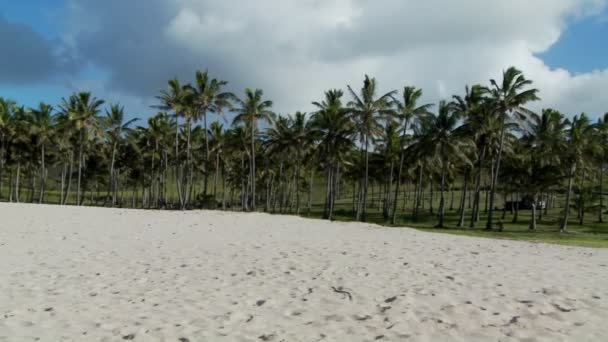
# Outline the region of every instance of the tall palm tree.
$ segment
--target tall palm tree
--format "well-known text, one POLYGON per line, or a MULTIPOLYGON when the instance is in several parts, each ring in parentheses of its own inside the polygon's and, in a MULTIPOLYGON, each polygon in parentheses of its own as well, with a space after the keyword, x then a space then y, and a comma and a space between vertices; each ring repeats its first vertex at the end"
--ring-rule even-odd
POLYGON ((209 77, 208 71, 203 72, 197 71, 195 75, 195 82, 192 91, 194 98, 194 104, 196 108, 194 120, 197 121, 202 119, 204 126, 205 152, 205 168, 203 190, 203 197, 207 196, 209 169, 209 156, 210 156, 208 131, 207 114, 211 113, 219 115, 225 120, 224 109, 231 107, 230 101, 235 97, 232 93, 224 90, 228 82, 209 77))
POLYGON ((35 138, 36 144, 40 149, 40 184, 39 203, 43 203, 45 192, 47 174, 48 174, 45 161, 46 151, 46 147, 51 143, 55 130, 54 123, 53 106, 44 103, 40 103, 38 108, 31 110, 32 126, 31 131, 35 138))
POLYGON ((524 107, 528 102, 539 100, 538 94, 538 90, 534 88, 529 89, 532 81, 525 78, 522 72, 514 67, 511 67, 503 72, 503 80, 499 85, 494 79, 490 80, 492 86, 488 90, 501 126, 500 131, 500 139, 494 169, 494 174, 492 178, 490 190, 489 206, 486 227, 487 230, 491 230, 493 226, 493 216, 495 196, 506 132, 508 119, 523 120, 532 112, 524 107))
POLYGON ((92 136, 100 133, 100 122, 99 117, 100 107, 103 105, 104 101, 95 97, 89 92, 80 92, 71 96, 69 100, 63 99, 62 103, 60 107, 63 112, 67 113, 72 124, 78 135, 78 169, 77 192, 77 205, 82 205, 82 194, 81 190, 82 176, 85 165, 85 148, 92 136))
POLYGON ((312 114, 309 131, 311 138, 318 142, 319 146, 319 157, 327 173, 327 184, 325 200, 325 208, 323 217, 332 221, 336 192, 337 171, 340 163, 344 163, 348 151, 353 147, 353 143, 352 139, 355 134, 355 125, 349 115, 349 110, 343 107, 341 99, 344 94, 341 90, 334 89, 325 92, 325 99, 321 102, 313 102, 313 104, 318 110, 312 114))
POLYGON ((135 118, 125 121, 124 107, 122 107, 117 104, 111 105, 109 110, 106 110, 105 125, 107 136, 111 146, 111 158, 110 162, 108 190, 110 195, 112 198, 112 205, 116 205, 116 186, 115 163, 118 145, 121 142, 123 133, 129 130, 130 126, 139 119, 135 118))
POLYGON ((13 101, 5 99, 0 96, 0 199, 4 198, 3 197, 3 181, 5 161, 5 156, 8 139, 12 127, 11 123, 13 111, 15 104, 13 101))
POLYGON ((374 141, 376 136, 380 135, 383 129, 380 120, 394 114, 391 108, 392 102, 392 96, 396 95, 396 90, 391 91, 383 95, 378 97, 377 90, 376 80, 366 75, 359 95, 353 90, 351 86, 347 86, 353 100, 348 103, 352 115, 358 126, 358 133, 364 154, 365 160, 365 170, 363 179, 362 208, 361 219, 364 223, 367 219, 367 200, 369 177, 369 147, 374 141))
POLYGON ((256 178, 256 161, 255 144, 258 120, 262 120, 271 125, 275 115, 271 110, 273 103, 272 101, 263 99, 263 91, 260 89, 253 90, 248 88, 245 91, 245 99, 234 99, 238 106, 234 109, 236 115, 233 121, 233 125, 244 124, 249 128, 251 137, 250 153, 251 165, 251 210, 256 211, 256 192, 255 188, 256 178))
POLYGON ((160 95, 156 97, 161 101, 161 106, 157 107, 163 110, 173 111, 175 120, 175 174, 176 184, 180 205, 180 209, 184 210, 187 205, 188 184, 187 183, 189 178, 188 174, 190 150, 189 144, 187 144, 186 170, 182 170, 180 165, 179 130, 179 118, 181 117, 185 119, 188 133, 190 130, 190 123, 192 119, 193 109, 193 98, 190 86, 186 85, 182 86, 177 79, 168 80, 168 90, 161 90, 160 95))
POLYGON ((567 136, 567 147, 564 152, 565 156, 564 157, 567 169, 566 171, 566 175, 568 182, 564 212, 564 214, 560 224, 560 232, 566 232, 569 217, 572 188, 573 182, 577 169, 583 166, 588 140, 592 135, 592 129, 593 129, 587 116, 584 113, 579 116, 575 116, 569 124, 569 127, 566 134, 567 136))
POLYGON ((597 133, 597 140, 600 146, 598 151, 599 171, 599 199, 598 222, 603 224, 604 220, 603 216, 604 210, 604 194, 603 187, 604 175, 607 159, 608 161, 608 113, 605 113, 604 116, 599 119, 595 126, 597 133))
POLYGON ((400 155, 399 168, 393 203, 391 223, 396 224, 397 207, 398 199, 400 189, 404 165, 407 132, 411 129, 412 126, 419 124, 421 118, 422 118, 429 114, 429 109, 434 105, 430 104, 425 104, 419 105, 418 102, 423 94, 422 89, 418 89, 415 87, 407 86, 403 88, 402 98, 402 102, 394 98, 393 104, 395 107, 395 111, 397 118, 400 122, 400 133, 401 137, 400 142, 400 155))
POLYGON ((458 126, 460 118, 459 112, 453 110, 453 107, 445 101, 441 101, 438 108, 438 116, 432 115, 426 116, 422 123, 422 130, 423 134, 416 143, 419 147, 417 149, 432 157, 436 158, 440 164, 441 183, 440 196, 439 221, 436 228, 445 228, 445 199, 446 177, 451 162, 458 161, 470 163, 465 151, 467 146, 472 144, 471 140, 467 138, 458 136, 458 126))

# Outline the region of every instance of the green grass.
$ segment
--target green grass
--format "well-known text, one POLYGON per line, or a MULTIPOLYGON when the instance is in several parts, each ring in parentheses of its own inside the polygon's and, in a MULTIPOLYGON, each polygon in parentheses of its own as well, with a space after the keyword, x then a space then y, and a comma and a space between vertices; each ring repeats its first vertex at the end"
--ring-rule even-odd
MULTIPOLYGON (((574 212, 572 213, 568 233, 558 233, 558 220, 562 214, 562 205, 563 199, 558 199, 558 209, 550 210, 548 214, 544 216, 542 221, 537 222, 537 228, 534 232, 528 229, 531 214, 530 210, 520 210, 518 223, 511 223, 512 216, 509 212, 503 221, 505 226, 502 232, 494 231, 484 231, 485 216, 483 211, 484 207, 484 197, 482 192, 481 204, 482 208, 481 219, 474 229, 463 228, 457 228, 458 214, 455 210, 447 210, 446 215, 446 228, 442 229, 433 228, 437 221, 436 213, 439 206, 439 197, 437 192, 433 199, 435 214, 431 214, 429 210, 429 197, 425 198, 425 207, 418 220, 414 221, 411 216, 411 199, 405 204, 406 211, 401 211, 403 205, 399 205, 399 214, 395 228, 404 227, 416 228, 423 231, 490 238, 521 240, 557 244, 579 246, 608 248, 608 223, 597 224, 597 212, 586 212, 585 224, 580 225, 574 212)), ((338 200, 335 209, 335 221, 353 221, 352 203, 348 191, 343 191, 342 199, 338 200)), ((313 207, 309 217, 321 219, 323 211, 324 191, 323 182, 316 179, 313 191, 313 207)), ((370 206, 368 210, 368 222, 385 226, 394 226, 385 221, 379 208, 377 202, 370 201, 370 206)), ((58 204, 60 195, 58 191, 48 190, 45 199, 45 203, 58 204)), ((302 207, 301 211, 305 217, 306 192, 301 194, 302 207)), ((130 206, 131 191, 124 191, 125 203, 130 206)), ((22 202, 27 199, 28 189, 24 186, 21 198, 22 202)), ((89 192, 84 205, 95 205, 89 199, 89 192)), ((458 202, 460 193, 455 191, 455 207, 458 202)), ((502 215, 502 211, 495 211, 495 218, 499 219, 502 215)), ((73 204, 76 198, 73 192, 69 204, 73 204)), ((468 227, 470 216, 466 215, 465 226, 468 227)), ((4 191, 4 201, 8 194, 6 185, 4 191)), ((449 207, 450 194, 445 197, 449 207)), ((497 201, 499 207, 502 202, 500 195, 497 201)), ((35 193, 34 200, 39 199, 35 193)), ((104 204, 102 199, 98 204, 104 204)), ((141 207, 141 202, 136 204, 141 207)), ((213 191, 211 185, 209 191, 213 191)), ((259 209, 263 209, 262 203, 259 209)))

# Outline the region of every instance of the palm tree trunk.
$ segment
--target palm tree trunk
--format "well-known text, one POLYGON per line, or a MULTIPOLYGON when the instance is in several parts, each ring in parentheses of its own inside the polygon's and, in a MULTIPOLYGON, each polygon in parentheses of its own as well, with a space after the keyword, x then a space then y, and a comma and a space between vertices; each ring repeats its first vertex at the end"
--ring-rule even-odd
POLYGON ((576 165, 577 164, 573 163, 570 169, 570 171, 568 177, 568 189, 566 195, 566 199, 564 207, 564 215, 562 219, 562 221, 560 225, 560 232, 562 233, 567 231, 567 227, 569 216, 571 196, 574 175, 576 170, 576 165))
POLYGON ((362 214, 361 219, 362 223, 367 221, 367 196, 368 192, 369 174, 369 154, 368 150, 369 146, 369 138, 367 134, 366 133, 365 140, 365 168, 364 187, 363 191, 362 214))
MULTIPOLYGON (((217 189, 219 173, 219 162, 220 164, 219 152, 216 152, 215 170, 214 175, 213 196, 213 209, 217 209, 217 189)), ((207 184, 207 175, 205 175, 205 183, 204 187, 205 187, 203 192, 205 197, 206 197, 206 193, 207 189, 206 190, 207 184)))
POLYGON ((225 169, 222 162, 222 210, 226 210, 226 176, 225 169))
POLYGON ((110 172, 109 179, 108 190, 112 199, 112 205, 113 207, 116 203, 115 188, 114 190, 115 184, 114 178, 115 176, 114 172, 115 158, 117 146, 117 142, 114 142, 112 148, 111 160, 110 167, 110 172))
POLYGON ((20 176, 21 164, 19 161, 17 164, 16 178, 15 183, 15 198, 17 203, 21 202, 20 201, 20 176))
MULTIPOLYGON (((204 177, 203 194, 203 198, 207 198, 208 185, 209 165, 210 153, 209 148, 208 129, 206 111, 203 111, 204 132, 205 146, 205 162, 204 177)), ((216 194, 215 189, 217 180, 217 176, 215 176, 214 185, 214 210, 216 207, 216 194)), ((216 174, 217 172, 217 159, 216 161, 216 174)))
POLYGON ((387 182, 387 187, 384 195, 384 199, 383 216, 385 221, 387 221, 389 217, 389 209, 391 205, 389 198, 391 191, 392 187, 392 183, 394 168, 394 162, 395 161, 391 160, 390 167, 390 173, 389 178, 387 182))
POLYGON ((516 201, 514 201, 514 207, 515 209, 512 220, 512 223, 517 223, 518 221, 520 201, 520 196, 521 196, 519 192, 517 192, 516 195, 516 201))
POLYGON ((175 129, 175 174, 176 186, 177 188, 180 207, 182 211, 185 206, 185 202, 182 189, 182 181, 180 173, 179 152, 179 127, 178 120, 176 112, 175 124, 176 128, 175 129))
POLYGON ((311 167, 309 179, 309 186, 307 202, 307 215, 310 215, 311 211, 312 204, 312 200, 313 182, 313 177, 314 175, 313 168, 311 167))
POLYGON ((255 144, 255 128, 256 122, 254 118, 251 123, 251 210, 254 211, 256 210, 256 190, 255 186, 256 180, 256 167, 255 144))
MULTIPOLYGON (((603 190, 603 185, 604 165, 604 161, 602 160, 600 167, 599 188, 599 207, 598 220, 599 224, 604 222, 603 217, 603 197, 604 199, 603 190)), ((1 181, 1 176, 0 179, 1 181)))
POLYGON ((82 128, 80 131, 79 146, 78 169, 77 190, 77 200, 76 205, 79 206, 81 205, 81 186, 83 163, 83 148, 84 132, 82 128))
POLYGON ((300 151, 298 148, 297 152, 296 169, 295 183, 296 201, 296 215, 300 215, 300 191, 299 187, 300 179, 300 151))
POLYGON ((395 225, 396 223, 397 208, 400 188, 403 169, 404 160, 403 143, 402 143, 400 156, 400 160, 396 186, 394 195, 393 206, 391 221, 391 224, 395 225))
POLYGON ((469 178, 470 174, 469 170, 468 168, 465 172, 464 177, 464 185, 463 185, 461 201, 459 211, 460 216, 458 225, 459 229, 464 227, 465 219, 465 208, 467 196, 469 178))
POLYGON ((473 205, 471 216, 470 228, 474 228, 479 216, 480 207, 481 177, 482 177, 483 165, 485 157, 486 149, 485 144, 481 149, 479 160, 478 158, 477 173, 474 196, 473 205))
POLYGON ((538 197, 538 193, 536 191, 533 196, 532 211, 531 219, 530 221, 529 230, 533 231, 536 230, 537 226, 537 220, 536 222, 537 216, 536 209, 538 200, 537 197, 538 197))
POLYGON ((67 170, 67 165, 64 161, 63 163, 61 175, 60 197, 59 205, 60 204, 61 206, 64 202, 65 190, 65 179, 67 170))
POLYGON ((493 175, 490 190, 489 207, 486 226, 485 230, 493 230, 493 217, 494 205, 496 189, 498 182, 498 178, 502 156, 503 146, 504 148, 505 130, 506 132, 505 123, 505 119, 503 116, 501 124, 501 132, 498 152, 495 167, 493 170, 493 175))
POLYGON ((416 192, 415 196, 414 205, 413 215, 414 221, 418 220, 420 208, 423 200, 422 197, 423 188, 422 190, 423 182, 423 170, 422 165, 419 165, 419 168, 418 183, 416 187, 416 192))
POLYGON ((40 184, 40 188, 39 203, 43 203, 45 193, 46 177, 45 156, 45 146, 43 143, 41 146, 41 167, 40 184))
POLYGON ((70 150, 69 153, 69 170, 67 187, 66 192, 66 196, 65 194, 63 205, 67 204, 67 202, 70 196, 71 192, 73 169, 74 162, 73 160, 74 154, 72 150, 70 150))
POLYGON ((442 161, 441 182, 440 196, 439 217, 439 222, 437 226, 437 228, 444 228, 445 212, 445 198, 444 194, 445 190, 445 182, 447 165, 447 161, 445 157, 444 157, 442 161))

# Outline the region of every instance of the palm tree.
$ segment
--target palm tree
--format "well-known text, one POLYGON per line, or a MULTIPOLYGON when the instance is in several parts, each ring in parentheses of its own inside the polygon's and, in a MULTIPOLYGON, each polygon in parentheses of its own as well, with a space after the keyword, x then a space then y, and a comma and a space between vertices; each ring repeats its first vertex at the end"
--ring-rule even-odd
POLYGON ((12 127, 11 123, 13 111, 15 106, 15 102, 0 97, 0 199, 4 198, 3 197, 3 181, 5 161, 6 144, 8 143, 8 138, 12 127))
POLYGON ((597 136, 597 140, 600 146, 598 153, 599 167, 599 198, 598 223, 604 223, 603 215, 604 209, 603 199, 604 201, 603 183, 604 175, 606 164, 608 157, 608 113, 605 113, 603 117, 600 118, 596 124, 597 136))
POLYGON ((344 163, 347 156, 347 152, 352 148, 353 144, 352 138, 355 133, 355 125, 349 116, 349 110, 343 107, 341 100, 343 93, 341 90, 334 89, 325 92, 325 101, 312 103, 319 110, 312 114, 309 131, 311 138, 318 142, 319 146, 319 157, 324 167, 327 174, 327 183, 325 202, 324 218, 332 220, 335 201, 337 175, 337 171, 340 163, 344 163))
POLYGON ((563 154, 565 154, 564 158, 567 166, 566 175, 568 182, 564 212, 564 215, 561 221, 560 228, 560 232, 566 232, 569 217, 571 196, 573 181, 576 172, 578 168, 583 166, 588 140, 592 135, 592 127, 587 116, 584 113, 579 116, 575 116, 569 124, 569 127, 566 134, 567 136, 567 147, 563 154))
POLYGON ((492 86, 488 91, 495 107, 495 112, 498 116, 498 122, 500 122, 500 138, 494 171, 491 183, 490 191, 489 206, 486 229, 491 230, 493 226, 493 216, 495 195, 503 150, 508 119, 512 118, 518 120, 525 119, 531 112, 523 106, 529 102, 539 100, 537 88, 527 89, 533 82, 525 78, 522 72, 514 67, 511 67, 503 72, 503 79, 500 85, 494 80, 490 80, 492 86))
POLYGON ((377 88, 375 79, 365 75, 364 83, 359 95, 349 85, 348 89, 353 99, 348 105, 352 115, 357 124, 359 132, 358 133, 364 154, 365 158, 365 167, 362 198, 362 210, 361 219, 364 223, 367 219, 367 198, 369 178, 369 145, 374 142, 376 136, 380 135, 383 129, 379 119, 395 114, 391 108, 392 103, 391 98, 396 94, 396 90, 391 91, 377 98, 377 88))
POLYGON ((463 162, 470 163, 465 151, 467 145, 471 145, 470 139, 457 136, 457 130, 460 117, 459 112, 453 110, 453 107, 445 101, 441 101, 439 105, 438 116, 431 115, 422 120, 422 132, 424 132, 417 142, 419 150, 430 156, 436 157, 441 165, 441 183, 440 196, 439 221, 436 228, 444 228, 445 212, 445 199, 444 195, 446 186, 446 178, 450 163, 457 160, 463 162))
POLYGON ((428 114, 432 104, 417 105, 423 94, 422 90, 411 86, 405 86, 402 95, 403 102, 394 99, 393 104, 395 107, 396 116, 400 122, 401 128, 400 155, 399 168, 393 203, 391 223, 396 224, 397 206, 399 193, 401 184, 405 154, 407 132, 414 125, 418 125, 421 119, 428 114))
POLYGON ((205 150, 205 168, 203 190, 203 195, 206 199, 207 193, 209 168, 209 158, 210 154, 208 133, 207 114, 212 113, 219 115, 225 120, 223 110, 231 106, 230 100, 234 98, 233 94, 223 90, 228 84, 228 82, 210 78, 207 71, 203 72, 197 71, 195 77, 195 84, 192 88, 192 92, 194 96, 194 103, 196 109, 194 121, 203 120, 204 128, 205 150))
MULTIPOLYGON (((477 176, 475 188, 475 196, 471 224, 472 228, 477 217, 479 205, 480 195, 481 178, 485 155, 488 148, 489 135, 494 134, 492 113, 485 97, 485 89, 480 85, 474 85, 470 88, 465 86, 465 96, 463 97, 456 95, 453 96, 452 106, 459 116, 464 119, 463 126, 460 128, 461 134, 471 137, 475 143, 477 148, 476 154, 477 160, 477 176)), ((471 168, 465 166, 464 173, 464 181, 459 223, 457 227, 464 227, 465 218, 464 201, 466 199, 468 188, 468 182, 471 175, 471 168)))
POLYGON ((189 85, 182 86, 177 79, 173 79, 168 82, 168 90, 161 90, 161 94, 157 98, 163 103, 158 107, 163 110, 169 110, 173 111, 175 120, 175 174, 176 184, 180 205, 180 209, 184 210, 188 204, 187 199, 189 174, 188 174, 190 150, 189 141, 190 133, 190 125, 194 108, 193 107, 193 96, 189 85), (188 138, 186 155, 186 171, 181 170, 180 163, 179 134, 179 117, 185 118, 188 138))
POLYGON ((112 205, 116 205, 116 186, 115 163, 118 145, 121 142, 123 133, 129 130, 130 126, 139 119, 135 118, 129 120, 125 122, 124 108, 114 103, 106 112, 105 123, 107 136, 111 145, 111 157, 109 173, 109 188, 108 190, 112 198, 112 205))
POLYGON ((262 119, 271 125, 275 115, 270 109, 274 103, 269 100, 263 100, 263 91, 260 89, 253 90, 248 88, 245 91, 245 99, 234 99, 238 107, 234 109, 236 115, 233 121, 233 125, 244 124, 249 128, 251 136, 250 154, 251 164, 251 210, 256 211, 256 193, 255 189, 256 177, 255 160, 256 162, 255 144, 257 128, 257 122, 262 119))
POLYGON ((81 190, 82 174, 84 170, 85 160, 85 146, 90 140, 92 135, 100 134, 100 123, 99 116, 100 108, 105 101, 92 96, 91 92, 80 92, 71 96, 69 100, 63 100, 60 106, 61 110, 66 113, 74 128, 78 134, 78 143, 79 147, 78 158, 77 202, 77 205, 82 205, 82 194, 81 190))
MULTIPOLYGON (((218 182, 220 171, 224 169, 224 151, 226 144, 227 135, 222 124, 216 121, 211 123, 210 128, 208 133, 211 138, 211 146, 210 150, 215 156, 215 160, 213 192, 213 198, 214 208, 217 208, 217 194, 218 182)), ((222 208, 225 209, 225 196, 226 192, 225 183, 226 176, 222 171, 222 181, 224 181, 224 185, 222 188, 222 208)))
POLYGON ((47 172, 45 160, 46 150, 47 145, 51 143, 55 130, 54 124, 53 107, 44 103, 40 103, 38 108, 31 110, 32 125, 31 130, 36 140, 36 144, 40 149, 40 186, 39 203, 43 203, 45 192, 47 172))

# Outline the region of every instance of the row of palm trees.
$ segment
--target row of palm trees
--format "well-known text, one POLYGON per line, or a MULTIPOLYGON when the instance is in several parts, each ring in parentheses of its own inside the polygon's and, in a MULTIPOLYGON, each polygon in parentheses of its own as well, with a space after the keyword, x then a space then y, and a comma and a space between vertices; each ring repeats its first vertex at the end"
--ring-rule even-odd
MULTIPOLYGON (((228 82, 209 77, 208 72, 196 72, 193 84, 182 84, 174 78, 159 95, 158 113, 141 126, 134 126, 138 119, 127 120, 123 108, 113 103, 102 113, 104 102, 87 92, 76 93, 63 100, 57 108, 43 103, 36 108, 27 109, 0 97, 0 195, 11 201, 35 201, 43 203, 48 193, 60 204, 88 204, 153 208, 214 208, 254 211, 261 205, 269 212, 311 213, 315 196, 324 187, 323 218, 333 219, 338 206, 352 206, 352 219, 367 221, 370 208, 379 208, 385 221, 396 224, 403 215, 419 220, 430 195, 429 210, 434 213, 433 196, 438 193, 437 227, 445 227, 446 211, 453 208, 455 193, 460 195, 457 211, 459 227, 475 227, 481 219, 482 196, 485 192, 485 229, 501 226, 507 211, 505 205, 502 218, 496 223, 497 196, 518 201, 523 195, 532 196, 533 202, 530 229, 536 229, 536 222, 548 209, 557 207, 557 198, 565 197, 559 230, 566 231, 571 209, 575 209, 581 223, 589 210, 597 210, 599 222, 603 222, 603 178, 608 152, 608 115, 593 124, 584 113, 569 119, 552 108, 536 114, 525 106, 538 99, 538 92, 519 70, 512 67, 503 72, 501 80, 465 88, 465 93, 437 105, 421 103, 423 90, 410 86, 380 94, 376 80, 366 75, 360 90, 347 85, 347 95, 340 89, 327 90, 322 100, 311 104, 316 108, 311 114, 276 115, 272 110, 273 104, 260 89, 246 89, 242 98, 228 92, 228 82), (318 179, 323 179, 323 187, 313 185, 318 179), (227 113, 234 118, 228 128, 227 113)), ((511 206, 514 221, 518 220, 519 205, 511 206)))

